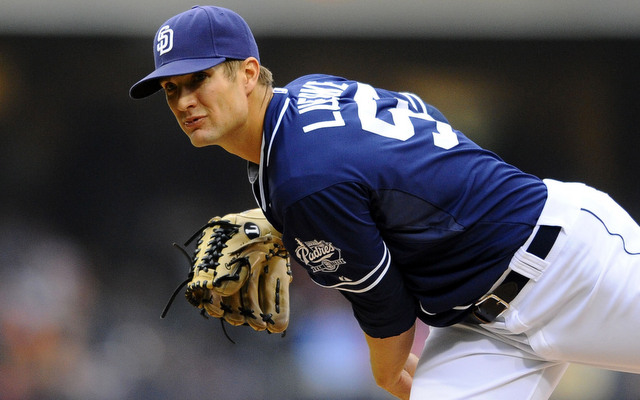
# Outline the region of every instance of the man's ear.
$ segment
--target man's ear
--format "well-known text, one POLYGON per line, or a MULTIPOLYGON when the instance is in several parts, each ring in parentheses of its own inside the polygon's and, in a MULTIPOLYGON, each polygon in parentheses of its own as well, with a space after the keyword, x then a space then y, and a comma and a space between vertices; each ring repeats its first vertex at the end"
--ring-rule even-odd
POLYGON ((260 73, 260 65, 258 60, 253 57, 249 57, 243 61, 239 71, 242 75, 246 89, 248 95, 254 89, 258 82, 260 73))

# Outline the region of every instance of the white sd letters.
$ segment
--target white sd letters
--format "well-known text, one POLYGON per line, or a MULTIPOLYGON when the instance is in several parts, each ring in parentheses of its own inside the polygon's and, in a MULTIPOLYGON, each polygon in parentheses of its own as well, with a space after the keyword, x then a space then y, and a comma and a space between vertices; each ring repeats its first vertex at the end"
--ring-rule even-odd
POLYGON ((156 48, 159 54, 162 55, 172 50, 173 46, 173 30, 168 26, 170 25, 165 25, 159 30, 157 40, 157 46, 156 48))

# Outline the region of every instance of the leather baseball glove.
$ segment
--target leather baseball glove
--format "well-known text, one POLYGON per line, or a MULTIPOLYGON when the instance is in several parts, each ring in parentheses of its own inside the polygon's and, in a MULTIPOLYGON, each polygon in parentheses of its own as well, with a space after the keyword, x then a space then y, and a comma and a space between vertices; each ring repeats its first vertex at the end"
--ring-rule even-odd
POLYGON ((177 288, 162 314, 163 319, 179 289, 187 285, 185 296, 189 303, 202 310, 203 315, 207 314, 224 320, 235 326, 248 325, 258 331, 266 330, 273 333, 281 333, 287 329, 289 321, 289 287, 292 277, 288 253, 282 243, 281 234, 271 226, 259 208, 246 211, 213 218, 184 244, 188 246, 195 238, 199 238, 192 258, 181 248, 188 258, 191 266, 188 279, 177 288))

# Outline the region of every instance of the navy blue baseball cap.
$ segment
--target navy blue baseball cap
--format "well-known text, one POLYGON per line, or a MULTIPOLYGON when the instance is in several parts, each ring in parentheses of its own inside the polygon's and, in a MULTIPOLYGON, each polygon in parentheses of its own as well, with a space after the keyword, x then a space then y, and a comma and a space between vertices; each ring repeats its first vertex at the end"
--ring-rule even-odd
POLYGON ((129 94, 134 99, 145 98, 161 89, 159 82, 160 78, 187 74, 209 69, 229 59, 243 60, 250 57, 254 57, 259 60, 258 48, 251 30, 243 18, 233 11, 224 8, 211 6, 195 6, 189 10, 175 16, 166 21, 157 31, 154 42, 154 50, 155 70, 131 87, 129 94))

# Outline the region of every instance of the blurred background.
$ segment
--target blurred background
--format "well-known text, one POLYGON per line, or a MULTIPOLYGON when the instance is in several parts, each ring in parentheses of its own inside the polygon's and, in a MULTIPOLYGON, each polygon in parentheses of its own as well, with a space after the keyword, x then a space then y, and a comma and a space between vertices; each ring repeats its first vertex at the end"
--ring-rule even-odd
MULTIPOLYGON (((339 294, 314 286, 301 269, 294 269, 291 324, 285 337, 256 333, 249 328, 227 329, 237 345, 227 341, 217 320, 205 320, 179 296, 165 320, 158 318, 174 287, 186 277, 188 265, 171 243, 182 243, 208 218, 255 207, 243 162, 217 148, 193 149, 174 121, 160 93, 144 101, 129 100, 128 88, 153 69, 152 38, 160 23, 193 5, 187 1, 0 0, 0 400, 60 399, 177 399, 197 397, 219 400, 390 400, 371 378, 366 345, 349 308, 339 294)), ((359 0, 217 1, 242 14, 252 26, 260 48, 262 62, 273 71, 280 86, 301 75, 318 72, 341 75, 393 90, 413 91, 441 110, 456 128, 525 171, 544 177, 585 182, 611 193, 637 220, 640 215, 640 186, 638 182, 640 138, 640 4, 636 1, 554 1, 432 0, 388 2, 359 0)), ((640 376, 572 366, 553 399, 640 399, 640 376)), ((418 353, 429 330, 421 325, 414 348, 418 353)))

